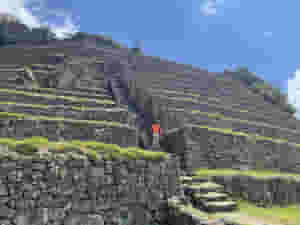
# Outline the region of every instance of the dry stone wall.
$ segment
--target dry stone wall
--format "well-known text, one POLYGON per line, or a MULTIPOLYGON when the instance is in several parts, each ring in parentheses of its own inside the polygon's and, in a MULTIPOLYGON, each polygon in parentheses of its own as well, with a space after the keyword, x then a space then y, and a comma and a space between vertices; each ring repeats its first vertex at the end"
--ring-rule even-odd
POLYGON ((191 152, 192 155, 190 164, 192 165, 192 169, 203 168, 231 168, 235 169, 244 168, 257 169, 278 170, 286 172, 294 172, 299 173, 300 169, 299 165, 300 157, 300 148, 294 145, 285 143, 276 143, 266 140, 256 140, 252 138, 230 134, 225 134, 220 132, 209 130, 206 128, 202 128, 194 126, 186 126, 185 130, 187 138, 187 151, 191 152))
POLYGON ((121 78, 122 83, 127 90, 130 101, 136 105, 137 109, 143 113, 146 119, 147 125, 151 128, 152 121, 156 118, 160 119, 161 126, 165 130, 181 127, 183 125, 181 121, 177 119, 175 114, 168 112, 168 107, 155 100, 151 95, 143 86, 139 84, 138 73, 130 70, 128 68, 123 70, 121 78))
POLYGON ((292 204, 300 204, 300 182, 299 178, 287 177, 269 177, 261 178, 249 176, 241 175, 236 175, 234 176, 212 176, 212 180, 220 184, 224 185, 226 191, 231 192, 234 197, 241 198, 249 201, 253 203, 265 205, 277 205, 286 206, 292 204))
POLYGON ((6 138, 7 137, 19 139, 22 139, 35 136, 40 136, 45 137, 52 141, 71 140, 83 140, 97 141, 107 143, 112 143, 117 144, 123 147, 133 146, 137 146, 137 131, 135 128, 129 127, 125 125, 123 127, 113 126, 82 123, 69 122, 63 121, 51 121, 43 120, 45 121, 31 120, 16 119, 6 118, 2 118, 0 121, 0 137, 6 138))
POLYGON ((181 191, 177 179, 180 175, 179 162, 177 156, 171 155, 169 159, 162 161, 132 160, 122 159, 106 160, 102 158, 96 161, 86 158, 67 158, 52 155, 45 158, 24 157, 15 159, 1 157, 0 162, 0 224, 17 224, 28 225, 37 224, 44 225, 48 224, 67 225, 113 225, 127 225, 150 224, 160 220, 164 214, 163 207, 167 199, 181 191))

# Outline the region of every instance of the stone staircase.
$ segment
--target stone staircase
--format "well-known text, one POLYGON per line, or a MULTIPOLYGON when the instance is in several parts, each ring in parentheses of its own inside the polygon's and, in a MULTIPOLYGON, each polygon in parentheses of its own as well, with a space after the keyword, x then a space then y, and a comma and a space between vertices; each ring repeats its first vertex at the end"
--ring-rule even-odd
POLYGON ((181 184, 183 185, 184 193, 194 207, 206 212, 211 213, 222 212, 226 211, 227 212, 233 211, 237 209, 237 203, 231 198, 230 194, 225 192, 223 185, 217 184, 211 181, 207 178, 201 178, 193 179, 187 176, 182 176, 184 177, 180 177, 181 184))

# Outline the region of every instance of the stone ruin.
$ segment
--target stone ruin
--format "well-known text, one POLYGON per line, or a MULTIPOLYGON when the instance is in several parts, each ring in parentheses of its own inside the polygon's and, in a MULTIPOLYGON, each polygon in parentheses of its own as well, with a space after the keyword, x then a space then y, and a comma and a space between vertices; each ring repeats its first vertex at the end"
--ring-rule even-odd
MULTIPOLYGON (((102 157, 96 160, 84 157, 68 159, 59 158, 53 155, 49 158, 21 156, 13 151, 9 145, 1 144, 0 183, 0 224, 58 224, 78 225, 83 224, 115 224, 119 225, 166 224, 209 224, 203 217, 197 218, 193 215, 185 214, 188 219, 174 217, 174 211, 168 209, 168 200, 178 198, 186 190, 179 180, 182 175, 191 175, 193 170, 203 168, 264 169, 296 173, 300 173, 299 129, 300 123, 293 116, 266 102, 258 95, 251 92, 236 80, 225 79, 216 79, 218 74, 148 56, 132 56, 125 50, 97 48, 88 45, 82 46, 76 42, 56 41, 45 46, 34 46, 18 48, 18 45, 1 50, 0 71, 0 139, 9 138, 18 141, 34 137, 42 137, 56 143, 78 141, 104 143, 112 149, 117 145, 121 148, 141 147, 150 151, 152 141, 151 126, 154 119, 159 119, 165 134, 158 150, 167 154, 169 159, 159 161, 147 159, 106 159, 102 157)), ((291 202, 300 198, 295 185, 292 197, 276 197, 272 196, 275 202, 291 202)), ((234 185, 216 178, 215 182, 228 188, 242 186, 242 182, 234 185)), ((190 186, 192 195, 210 196, 198 192, 203 186, 190 186)))

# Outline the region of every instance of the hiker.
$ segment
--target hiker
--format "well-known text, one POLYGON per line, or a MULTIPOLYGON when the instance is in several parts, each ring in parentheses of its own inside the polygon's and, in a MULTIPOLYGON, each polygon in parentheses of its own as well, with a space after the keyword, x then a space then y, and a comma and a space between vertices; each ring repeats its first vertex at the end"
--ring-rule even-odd
POLYGON ((153 142, 152 145, 155 146, 159 146, 159 143, 160 137, 162 134, 162 128, 161 128, 158 120, 157 121, 156 119, 152 125, 153 142))

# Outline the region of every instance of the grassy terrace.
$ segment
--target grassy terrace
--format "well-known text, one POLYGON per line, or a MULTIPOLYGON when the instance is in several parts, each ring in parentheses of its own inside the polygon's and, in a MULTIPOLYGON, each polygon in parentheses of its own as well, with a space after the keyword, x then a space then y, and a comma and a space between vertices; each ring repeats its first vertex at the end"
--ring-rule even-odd
POLYGON ((30 156, 32 157, 37 156, 59 154, 66 156, 86 156, 91 158, 95 160, 101 159, 101 155, 98 153, 103 153, 104 159, 118 159, 122 158, 135 160, 139 159, 152 160, 157 161, 168 159, 168 154, 163 152, 154 152, 135 147, 131 147, 123 148, 117 145, 113 144, 106 144, 101 142, 85 141, 77 141, 77 140, 66 142, 51 142, 47 139, 42 137, 34 137, 22 140, 18 140, 11 138, 0 138, 0 146, 8 146, 6 151, 4 147, 0 149, 0 157, 9 157, 14 158, 30 156))
POLYGON ((60 96, 48 94, 30 93, 32 92, 30 92, 7 89, 0 88, 0 92, 10 94, 21 95, 33 97, 42 97, 50 99, 62 99, 75 102, 95 102, 100 104, 115 105, 115 102, 114 102, 110 100, 102 100, 86 98, 82 98, 67 96, 60 96))
MULTIPOLYGON (((202 102, 195 102, 195 103, 208 105, 213 107, 217 107, 218 108, 233 111, 231 112, 248 113, 250 115, 258 116, 257 115, 257 114, 253 112, 249 112, 248 110, 240 110, 229 107, 223 106, 219 104, 220 105, 214 104, 212 104, 208 102, 204 102, 200 101, 202 102)), ((183 108, 170 108, 171 110, 178 111, 185 111, 185 109, 183 108)), ((270 116, 262 115, 260 113, 259 117, 262 118, 267 119, 271 118, 270 116)), ((202 111, 199 110, 192 110, 190 111, 194 114, 196 114, 202 111)))
MULTIPOLYGON (((34 91, 45 91, 56 94, 56 93, 60 93, 74 95, 91 95, 91 97, 98 97, 100 98, 111 97, 110 95, 102 94, 92 94, 82 91, 74 91, 62 89, 50 88, 46 88, 34 87, 29 91, 33 90, 34 91)), ((28 90, 23 87, 13 87, 18 91, 23 91, 28 90)))
POLYGON ((209 102, 199 101, 195 99, 189 98, 183 98, 169 97, 158 95, 152 95, 155 96, 163 98, 172 100, 176 101, 180 100, 178 101, 184 101, 191 102, 199 104, 203 104, 210 105, 221 108, 226 109, 227 109, 238 112, 250 112, 247 110, 238 110, 234 109, 231 107, 221 106, 220 104, 216 105, 218 104, 213 104, 209 102))
POLYGON ((34 116, 29 114, 17 113, 0 112, 0 119, 7 119, 11 118, 21 120, 25 119, 30 120, 52 121, 70 122, 73 123, 82 124, 101 125, 117 127, 125 127, 130 128, 127 124, 123 124, 116 122, 104 121, 84 120, 77 120, 69 119, 62 117, 56 117, 38 116, 34 116))
MULTIPOLYGON (((152 92, 157 93, 162 93, 173 94, 184 95, 193 97, 197 98, 204 97, 210 101, 214 101, 218 103, 222 102, 222 100, 218 98, 212 97, 203 96, 199 94, 188 92, 173 91, 169 90, 157 89, 150 89, 152 88, 148 89, 152 92)), ((231 106, 240 106, 240 104, 231 104, 231 106)), ((187 101, 190 101, 188 100, 192 98, 186 98, 187 101)))
POLYGON ((0 100, 0 105, 5 105, 10 106, 8 105, 15 106, 24 107, 42 109, 58 109, 56 108, 65 109, 69 109, 79 111, 100 111, 113 112, 120 111, 124 111, 127 109, 119 108, 111 108, 93 107, 84 107, 86 106, 78 107, 74 106, 56 105, 50 105, 32 104, 28 104, 13 102, 1 102, 0 100))
POLYGON ((261 136, 257 134, 253 133, 235 132, 231 129, 220 128, 216 128, 205 126, 200 126, 192 124, 186 124, 190 127, 195 127, 203 129, 207 129, 207 130, 216 132, 224 134, 227 134, 235 136, 242 136, 251 139, 269 141, 274 143, 281 144, 286 143, 292 145, 296 147, 300 147, 300 144, 297 144, 292 142, 288 142, 288 140, 286 139, 278 139, 270 137, 261 136))
POLYGON ((278 206, 275 206, 271 208, 265 208, 257 207, 253 204, 249 203, 245 201, 241 201, 237 204, 239 204, 240 212, 256 218, 260 218, 264 220, 266 224, 271 224, 294 225, 299 225, 300 223, 300 213, 299 215, 300 206, 298 205, 294 205, 287 207, 283 208, 278 206))
MULTIPOLYGON (((152 96, 161 98, 168 99, 174 101, 180 101, 191 102, 197 104, 204 104, 213 106, 225 109, 229 109, 233 111, 244 112, 250 112, 249 110, 237 109, 233 110, 233 107, 241 107, 240 104, 230 104, 230 106, 231 107, 223 106, 225 105, 216 104, 200 100, 186 97, 172 97, 164 96, 156 94, 152 94, 152 96)), ((253 109, 251 108, 249 108, 252 112, 253 114, 253 109)), ((283 112, 276 110, 277 113, 277 111, 282 114, 283 112)), ((264 116, 267 116, 269 114, 264 114, 264 116)), ((229 105, 229 104, 225 104, 228 105, 229 105)), ((261 113, 260 111, 259 113, 261 113)))
MULTIPOLYGON (((182 92, 176 91, 167 90, 159 89, 155 89, 149 88, 150 92, 158 93, 177 94, 189 96, 196 97, 196 98, 199 97, 203 97, 199 94, 193 93, 182 92)), ((220 99, 211 97, 207 97, 208 100, 217 101, 215 102, 220 102, 220 99)))
POLYGON ((280 177, 285 178, 289 177, 296 178, 300 178, 300 174, 292 173, 286 173, 273 171, 267 170, 251 170, 245 171, 230 169, 204 169, 200 168, 202 169, 195 170, 194 175, 192 178, 197 178, 215 176, 232 176, 236 175, 245 176, 250 176, 255 178, 259 178, 264 179, 262 178, 280 177))
MULTIPOLYGON (((223 115, 219 113, 212 113, 202 112, 199 110, 194 110, 190 113, 192 114, 196 114, 203 115, 207 116, 211 118, 216 118, 229 121, 244 123, 251 125, 263 126, 265 127, 274 128, 287 131, 293 133, 300 133, 296 130, 294 130, 286 128, 282 128, 278 126, 276 126, 266 123, 261 122, 257 122, 245 120, 235 119, 230 117, 226 117, 223 115)), ((180 108, 179 110, 181 110, 180 108)))
MULTIPOLYGON (((174 94, 181 95, 185 95, 195 97, 208 97, 206 98, 212 101, 214 101, 221 102, 222 100, 218 98, 213 97, 209 97, 201 95, 197 93, 198 94, 191 92, 185 92, 177 90, 173 91, 175 90, 162 89, 156 88, 150 88, 148 89, 150 92, 159 93, 174 94)), ((240 99, 241 101, 239 102, 244 103, 248 103, 248 97, 244 98, 246 97, 240 99), (245 101, 242 101, 243 100, 245 101)), ((253 98, 253 93, 251 91, 251 95, 253 98)), ((257 98, 259 95, 254 94, 257 98)), ((232 104, 237 106, 240 104, 232 104)), ((231 88, 230 89, 231 91, 231 88)))

